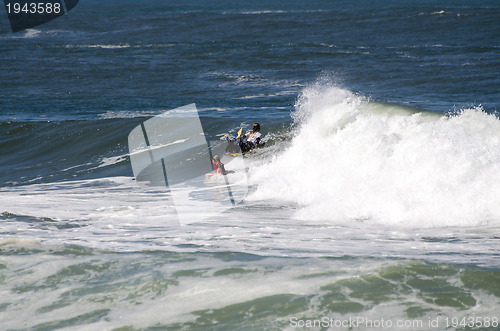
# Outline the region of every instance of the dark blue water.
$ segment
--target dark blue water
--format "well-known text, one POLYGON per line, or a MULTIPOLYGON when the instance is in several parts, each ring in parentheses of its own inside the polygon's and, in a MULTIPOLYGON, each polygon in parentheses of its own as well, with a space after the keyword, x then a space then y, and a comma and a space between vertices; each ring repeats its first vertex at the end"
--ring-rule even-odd
POLYGON ((479 4, 448 2, 441 3, 404 1, 375 3, 367 1, 353 5, 348 2, 313 1, 307 3, 292 1, 271 4, 245 1, 205 4, 194 1, 183 4, 164 4, 159 1, 106 3, 87 1, 79 5, 73 13, 26 33, 10 34, 5 23, 2 32, 2 115, 13 117, 58 116, 69 117, 102 113, 111 110, 157 110, 195 102, 202 108, 221 107, 225 108, 250 107, 257 110, 264 106, 277 107, 290 107, 302 85, 310 83, 326 72, 347 87, 379 100, 413 105, 429 110, 445 112, 455 106, 482 104, 491 111, 498 109, 498 76, 496 70, 499 51, 498 31, 500 25, 498 4, 494 1, 483 1, 479 4), (240 99, 255 95, 264 95, 254 99, 240 99), (278 93, 286 94, 273 97, 264 97, 278 93))
MULTIPOLYGON (((305 182, 300 192, 340 192, 327 202, 315 200, 297 217, 294 211, 310 196, 293 195, 293 184, 283 195, 290 194, 297 205, 263 203, 230 211, 230 226, 188 230, 165 228, 160 218, 167 208, 163 198, 138 192, 133 184, 127 139, 131 130, 142 122, 169 109, 196 103, 207 140, 217 140, 219 135, 260 121, 270 149, 263 153, 273 175, 257 184, 274 192, 273 179, 280 179, 282 164, 288 165, 307 155, 321 166, 328 151, 306 155, 299 142, 291 142, 297 131, 296 115, 336 103, 327 98, 347 94, 346 100, 367 100, 368 105, 387 105, 386 115, 399 106, 409 106, 414 111, 448 114, 475 107, 495 116, 500 108, 500 3, 496 1, 253 1, 107 1, 83 0, 67 15, 27 31, 11 33, 5 10, 0 8, 0 174, 0 249, 0 284, 9 295, 0 304, 0 317, 10 329, 54 329, 89 324, 94 329, 120 327, 134 329, 216 329, 214 320, 228 330, 236 325, 243 329, 286 328, 292 316, 302 318, 365 313, 375 318, 439 318, 443 329, 446 317, 492 316, 498 309, 498 218, 493 206, 497 205, 496 188, 486 186, 498 180, 498 139, 495 120, 474 112, 450 122, 425 122, 406 118, 385 127, 385 117, 357 118, 363 125, 340 139, 311 139, 310 146, 330 142, 353 164, 345 166, 333 156, 328 162, 346 171, 347 189, 324 187, 334 177, 327 166, 316 183, 305 182), (383 213, 381 228, 363 216, 322 227, 302 226, 313 218, 307 211, 327 216, 344 208, 339 197, 345 197, 355 212, 377 210, 377 197, 399 186, 420 195, 395 213, 383 213), (390 221, 402 214, 418 224, 418 215, 431 230, 394 230, 390 221), (270 162, 291 144, 298 157, 290 162, 270 162), (371 172, 355 172, 366 163, 381 167, 379 186, 371 172), (357 158, 381 146, 397 154, 376 154, 370 159, 357 158), (349 190, 364 179, 367 185, 361 193, 349 190), (437 209, 427 210, 414 209, 422 200, 437 209), (371 137, 384 137, 381 143, 370 150, 371 137), (226 293, 226 286, 243 295, 241 300, 226 293), (271 225, 256 223, 254 214, 265 218, 271 225), (465 210, 463 219, 453 216, 455 210, 465 210), (353 146, 364 152, 349 154, 353 146), (360 207, 352 201, 368 200, 360 207), (137 306, 144 315, 135 316, 137 306), (158 313, 158 299, 164 306, 158 313), (197 288, 202 299, 196 300, 197 288)), ((316 123, 309 131, 335 132, 316 123)), ((303 173, 315 175, 308 164, 303 173)), ((327 113, 317 117, 328 123, 327 113)))
MULTIPOLYGON (((319 79, 325 79, 378 101, 395 103, 443 113, 481 104, 487 112, 497 112, 499 105, 498 59, 500 54, 500 10, 496 1, 468 2, 441 2, 385 1, 381 3, 366 1, 354 5, 346 1, 292 1, 271 3, 256 1, 205 3, 197 1, 177 3, 120 1, 114 2, 85 1, 68 15, 26 32, 10 33, 5 19, 0 31, 1 53, 0 121, 4 122, 45 121, 61 121, 62 131, 51 125, 30 129, 28 123, 24 129, 42 148, 52 148, 52 140, 66 134, 77 136, 80 142, 99 144, 98 137, 85 137, 79 130, 115 129, 123 125, 112 121, 104 122, 102 118, 148 116, 193 102, 209 117, 237 119, 218 126, 222 132, 237 125, 239 120, 286 123, 298 95, 304 87, 319 79), (76 128, 66 120, 96 120, 76 128)), ((17 139, 29 139, 17 135, 10 125, 4 125, 2 141, 15 150, 17 139)), ((110 148, 104 147, 90 152, 89 158, 111 154, 110 148)), ((126 128, 133 127, 137 120, 131 119, 126 128)), ((123 129, 121 140, 128 133, 123 129)))

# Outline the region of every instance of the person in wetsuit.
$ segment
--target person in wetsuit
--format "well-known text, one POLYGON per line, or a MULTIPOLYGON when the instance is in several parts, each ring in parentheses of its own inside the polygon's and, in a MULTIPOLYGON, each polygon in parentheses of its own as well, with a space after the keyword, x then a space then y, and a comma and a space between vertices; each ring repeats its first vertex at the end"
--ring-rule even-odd
POLYGON ((262 136, 260 132, 260 123, 254 123, 251 131, 239 138, 237 145, 233 143, 235 140, 228 139, 229 143, 226 149, 226 152, 231 153, 245 153, 256 148, 264 147, 264 142, 261 142, 262 136))
POLYGON ((214 155, 212 159, 212 161, 214 168, 215 173, 218 174, 226 175, 228 172, 227 170, 226 172, 224 165, 221 161, 219 156, 218 155, 214 155))
POLYGON ((242 137, 246 139, 244 142, 241 138, 239 144, 242 154, 251 150, 262 146, 260 142, 262 135, 260 132, 260 125, 259 123, 255 123, 251 132, 247 133, 242 137))

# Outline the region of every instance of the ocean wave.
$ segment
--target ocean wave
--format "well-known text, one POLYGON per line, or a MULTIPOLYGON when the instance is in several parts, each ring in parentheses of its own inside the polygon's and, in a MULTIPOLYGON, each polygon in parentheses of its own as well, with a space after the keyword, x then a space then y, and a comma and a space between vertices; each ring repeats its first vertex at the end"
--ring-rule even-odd
POLYGON ((105 120, 80 121, 42 122, 5 122, 0 124, 3 134, 0 140, 0 147, 10 157, 0 161, 2 172, 0 179, 0 185, 16 186, 16 185, 102 176, 102 171, 116 174, 126 174, 130 173, 128 159, 124 153, 126 149, 126 138, 131 129, 138 124, 138 120, 132 119, 107 119, 105 120))
POLYGON ((314 10, 253 10, 243 11, 239 12, 239 14, 248 15, 253 15, 272 14, 278 14, 299 13, 315 13, 326 12, 329 10, 323 9, 318 9, 314 10))
POLYGON ((131 111, 126 110, 118 111, 109 111, 109 110, 104 113, 99 114, 98 117, 104 119, 126 119, 133 118, 150 117, 155 116, 161 113, 162 111, 157 110, 145 111, 137 111, 129 110, 131 111))
POLYGON ((38 37, 41 35, 42 31, 37 29, 27 29, 21 34, 10 34, 6 36, 0 36, 0 39, 33 39, 38 37))
POLYGON ((443 10, 436 10, 438 11, 426 12, 421 12, 417 15, 420 16, 436 16, 440 17, 449 16, 464 17, 479 16, 482 14, 478 12, 468 12, 456 13, 451 11, 443 10))
POLYGON ((500 152, 500 121, 496 116, 485 112, 481 107, 461 110, 457 115, 443 115, 395 105, 374 103, 368 99, 336 86, 319 83, 304 90, 296 103, 294 115, 296 132, 289 148, 266 165, 254 169, 252 179, 259 187, 253 199, 278 199, 297 203, 303 207, 296 217, 336 222, 360 220, 419 227, 465 226, 500 224, 500 152))
POLYGON ((69 48, 91 48, 110 49, 120 49, 134 47, 129 44, 95 44, 75 45, 69 45, 69 44, 64 47, 69 48))

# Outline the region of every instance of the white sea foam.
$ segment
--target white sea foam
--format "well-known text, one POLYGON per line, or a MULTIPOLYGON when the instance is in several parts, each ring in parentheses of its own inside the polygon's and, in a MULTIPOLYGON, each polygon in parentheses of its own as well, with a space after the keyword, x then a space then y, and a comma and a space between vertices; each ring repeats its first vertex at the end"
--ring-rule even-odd
POLYGON ((0 39, 31 39, 39 37, 42 32, 41 30, 33 29, 26 29, 24 32, 24 34, 10 34, 6 36, 0 36, 0 39))
POLYGON ((103 158, 100 162, 102 162, 95 168, 98 168, 110 166, 120 163, 126 160, 127 159, 127 155, 125 154, 126 155, 122 155, 116 156, 103 158))
POLYGON ((252 199, 279 199, 296 203, 302 206, 296 216, 305 219, 316 219, 334 223, 352 220, 359 220, 416 227, 467 226, 491 224, 500 224, 500 121, 493 115, 485 113, 481 108, 467 109, 454 116, 434 116, 428 113, 413 113, 402 107, 375 104, 344 89, 327 84, 317 84, 304 90, 297 102, 294 116, 297 123, 297 132, 289 148, 269 163, 254 170, 252 180, 260 186, 252 199))
MULTIPOLYGON (((0 190, 1 212, 5 212, 2 239, 17 238, 36 240, 45 245, 67 243, 120 251, 158 249, 177 251, 203 250, 240 251, 266 255, 319 256, 329 254, 366 256, 375 251, 384 256, 412 257, 432 251, 436 259, 447 259, 450 251, 464 251, 464 259, 469 260, 471 255, 480 252, 485 264, 491 263, 490 258, 496 250, 494 234, 500 223, 498 201, 500 185, 498 145, 500 141, 499 119, 478 109, 470 109, 450 117, 429 113, 420 113, 411 108, 372 102, 349 91, 332 86, 319 84, 304 90, 299 98, 293 115, 296 121, 295 138, 289 142, 272 144, 246 158, 246 165, 250 170, 250 192, 256 191, 241 204, 232 205, 224 197, 228 189, 215 190, 226 183, 219 178, 196 190, 185 187, 185 198, 173 202, 166 189, 138 187, 132 178, 118 177, 5 187, 0 190), (445 241, 452 236, 468 237, 459 226, 469 227, 484 224, 479 246, 471 245, 469 241, 440 245, 420 239, 432 236, 445 241), (174 210, 180 207, 188 211, 189 226, 180 226, 174 210), (384 245, 388 239, 398 245, 384 245), (352 240, 364 243, 353 247, 352 240), (416 231, 415 227, 431 228, 416 231)), ((123 155, 102 160, 101 167, 123 162, 123 155)), ((228 176, 229 183, 237 185, 240 180, 238 173, 228 176)), ((237 169, 232 163, 224 161, 227 170, 237 169)))
POLYGON ((0 246, 15 245, 40 245, 40 242, 36 240, 32 239, 20 238, 7 238, 9 239, 0 240, 0 246))
POLYGON ((25 33, 21 38, 35 38, 39 36, 41 32, 40 30, 34 29, 27 29, 25 33))
POLYGON ((148 117, 157 115, 163 111, 165 110, 161 110, 141 111, 130 111, 124 110, 122 111, 108 111, 105 113, 99 114, 98 116, 103 119, 128 118, 148 117))
MULTIPOLYGON (((204 189, 190 190, 187 186, 185 197, 176 194, 175 202, 165 189, 139 187, 132 178, 122 177, 28 185, 0 189, 2 229, 1 240, 6 243, 16 242, 24 244, 39 242, 43 247, 67 244, 120 252, 158 250, 189 252, 216 251, 225 252, 232 251, 269 256, 296 256, 301 257, 336 256, 378 256, 407 257, 450 262, 450 252, 462 252, 460 256, 452 256, 456 263, 468 263, 472 260, 478 265, 497 265, 497 235, 499 226, 468 228, 413 229, 365 221, 346 220, 331 224, 333 218, 318 222, 313 219, 321 212, 328 213, 327 203, 302 209, 302 217, 292 217, 297 211, 297 204, 285 204, 280 196, 260 202, 249 201, 238 203, 244 192, 238 188, 239 176, 237 172, 233 178, 236 182, 231 188, 236 205, 232 206, 225 197, 227 190, 224 184, 207 185, 204 189), (175 213, 182 212, 183 220, 175 213), (312 217, 305 215, 310 210, 312 217)), ((285 187, 280 194, 285 197, 289 194, 290 187, 285 187)), ((315 187, 327 184, 326 180, 315 187)), ((229 161, 226 168, 233 167, 229 161)), ((257 195, 263 192, 259 187, 257 195)), ((250 185, 250 191, 256 188, 250 185)))
POLYGON ((269 14, 282 14, 287 13, 286 11, 282 10, 261 10, 259 11, 247 11, 241 12, 241 14, 248 15, 252 15, 269 14))
POLYGON ((131 47, 130 44, 96 44, 94 45, 87 45, 88 48, 93 48, 110 49, 116 49, 129 48, 131 47))

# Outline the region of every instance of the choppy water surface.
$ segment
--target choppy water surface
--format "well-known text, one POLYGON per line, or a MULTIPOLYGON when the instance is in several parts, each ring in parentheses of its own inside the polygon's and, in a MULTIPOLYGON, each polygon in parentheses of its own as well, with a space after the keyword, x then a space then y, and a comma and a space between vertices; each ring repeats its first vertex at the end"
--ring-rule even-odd
POLYGON ((498 62, 500 9, 496 2, 381 2, 220 2, 216 4, 194 1, 188 3, 87 1, 65 16, 34 29, 12 35, 6 23, 0 26, 1 91, 0 96, 0 318, 1 330, 290 330, 299 329, 496 330, 499 322, 500 139, 498 62), (165 188, 139 186, 133 178, 127 140, 131 130, 150 117, 189 103, 196 103, 207 139, 216 148, 221 135, 260 121, 267 147, 247 155, 249 195, 237 206, 217 205, 218 182, 207 183, 207 190, 185 186, 189 199, 174 202, 165 188), (188 222, 179 223, 175 208, 189 210, 188 222))

